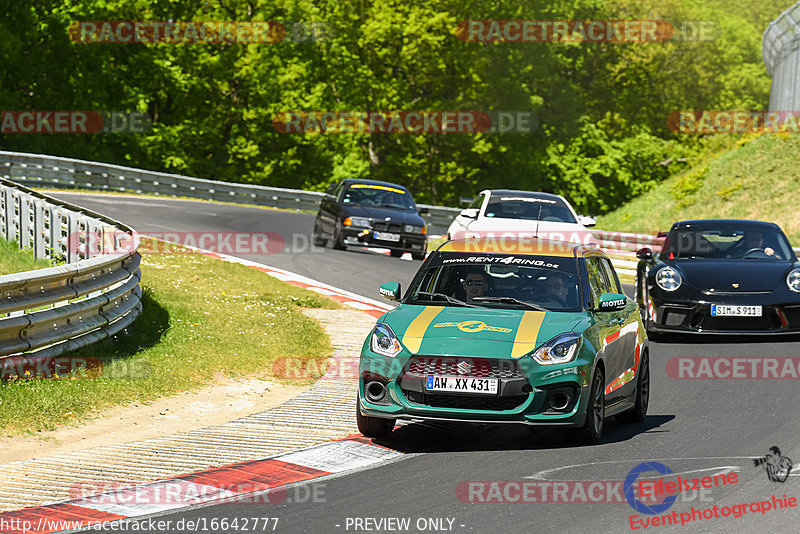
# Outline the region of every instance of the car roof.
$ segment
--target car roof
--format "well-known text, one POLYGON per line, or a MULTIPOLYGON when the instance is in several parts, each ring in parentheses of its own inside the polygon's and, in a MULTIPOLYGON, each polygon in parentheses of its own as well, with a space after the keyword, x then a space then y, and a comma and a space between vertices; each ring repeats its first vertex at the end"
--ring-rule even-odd
POLYGON ((447 241, 438 248, 435 252, 452 252, 468 254, 482 253, 487 254, 515 254, 537 256, 575 257, 585 257, 596 256, 607 257, 603 251, 593 246, 545 239, 531 238, 514 239, 487 237, 477 237, 447 241))
POLYGON ((696 219, 694 220, 687 220, 675 222, 672 227, 672 229, 683 229, 693 226, 712 227, 716 225, 723 226, 729 226, 736 225, 762 228, 781 229, 777 224, 770 222, 756 220, 740 219, 696 219))
POLYGON ((392 183, 383 181, 379 181, 366 179, 345 179, 344 182, 349 185, 350 184, 355 184, 376 185, 393 187, 401 189, 408 191, 406 187, 399 184, 392 183))
POLYGON ((506 195, 511 195, 523 197, 538 198, 553 200, 565 200, 562 196, 551 193, 520 190, 502 189, 494 189, 490 190, 484 190, 489 192, 491 196, 506 195))

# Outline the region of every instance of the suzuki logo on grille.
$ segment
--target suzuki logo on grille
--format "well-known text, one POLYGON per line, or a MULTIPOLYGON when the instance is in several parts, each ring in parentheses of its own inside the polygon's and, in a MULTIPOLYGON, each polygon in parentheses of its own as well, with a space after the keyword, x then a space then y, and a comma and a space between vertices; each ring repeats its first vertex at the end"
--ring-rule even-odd
POLYGON ((459 374, 468 374, 471 369, 471 366, 469 362, 465 361, 460 361, 456 367, 459 374))

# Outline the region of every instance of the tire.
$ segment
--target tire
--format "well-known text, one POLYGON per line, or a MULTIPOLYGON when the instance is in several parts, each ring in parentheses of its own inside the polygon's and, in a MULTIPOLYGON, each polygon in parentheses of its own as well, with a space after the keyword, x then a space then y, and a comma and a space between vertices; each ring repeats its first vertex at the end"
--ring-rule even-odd
POLYGON ((605 388, 604 375, 602 370, 597 368, 593 377, 584 425, 581 430, 582 438, 589 443, 596 443, 600 441, 605 427, 605 388))
POLYGON ((644 318, 643 320, 648 339, 652 341, 658 341, 663 338, 662 334, 655 332, 652 328, 652 322, 650 318, 649 309, 649 296, 648 292, 644 289, 644 305, 643 314, 644 318))
POLYGON ((424 252, 420 253, 412 253, 412 259, 417 260, 422 260, 424 261, 426 257, 426 253, 424 252))
POLYGON ((318 221, 315 221, 314 228, 312 235, 312 241, 315 246, 324 247, 327 245, 327 239, 320 237, 319 226, 318 221))
POLYGON ((391 257, 399 258, 400 257, 404 254, 404 252, 400 250, 390 250, 390 253, 391 257))
POLYGON ((338 250, 344 250, 347 248, 343 242, 341 234, 341 222, 337 220, 335 227, 332 242, 332 248, 338 250))
POLYGON ((357 404, 356 410, 357 414, 357 426, 360 433, 369 438, 385 438, 390 435, 395 425, 395 419, 389 419, 379 418, 362 415, 357 404))
POLYGON ((649 405, 650 389, 649 364, 649 355, 645 352, 641 362, 637 381, 636 396, 636 405, 630 410, 616 416, 617 420, 627 423, 643 422, 646 417, 647 410, 649 405))

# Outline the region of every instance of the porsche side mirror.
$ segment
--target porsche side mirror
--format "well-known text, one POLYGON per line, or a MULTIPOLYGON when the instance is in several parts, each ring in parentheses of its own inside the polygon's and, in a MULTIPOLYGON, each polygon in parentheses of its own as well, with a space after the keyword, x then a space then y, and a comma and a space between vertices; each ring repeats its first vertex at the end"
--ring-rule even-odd
POLYGON ((401 284, 397 282, 388 282, 383 284, 379 288, 379 292, 382 297, 387 300, 392 301, 396 301, 400 300, 401 292, 401 284))
POLYGON ((636 253, 637 258, 643 261, 651 261, 653 258, 653 254, 650 248, 644 247, 646 248, 639 249, 636 253))
POLYGON ((627 297, 621 294, 613 293, 605 293, 599 298, 598 305, 598 311, 607 312, 621 311, 625 309, 627 301, 627 297))

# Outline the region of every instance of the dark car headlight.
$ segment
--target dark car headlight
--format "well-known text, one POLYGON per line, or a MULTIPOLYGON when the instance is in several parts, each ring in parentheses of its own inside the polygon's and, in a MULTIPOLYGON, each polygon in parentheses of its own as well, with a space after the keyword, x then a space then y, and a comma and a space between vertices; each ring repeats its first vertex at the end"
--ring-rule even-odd
POLYGON ((677 290, 682 285, 682 277, 678 271, 671 267, 667 266, 662 268, 656 273, 655 278, 656 284, 662 289, 669 292, 677 290))
POLYGON ((538 348, 531 356, 537 362, 543 365, 548 365, 566 363, 575 359, 581 344, 582 338, 581 334, 576 332, 570 332, 557 335, 538 348))
POLYGON ((373 331, 371 338, 371 350, 375 353, 390 357, 393 357, 402 351, 402 347, 397 337, 389 325, 385 323, 378 323, 373 331))
POLYGON ((426 234, 426 227, 424 226, 405 225, 405 232, 407 233, 426 234))
POLYGON ((786 282, 790 290, 796 292, 800 292, 800 268, 791 271, 786 278, 786 282))

